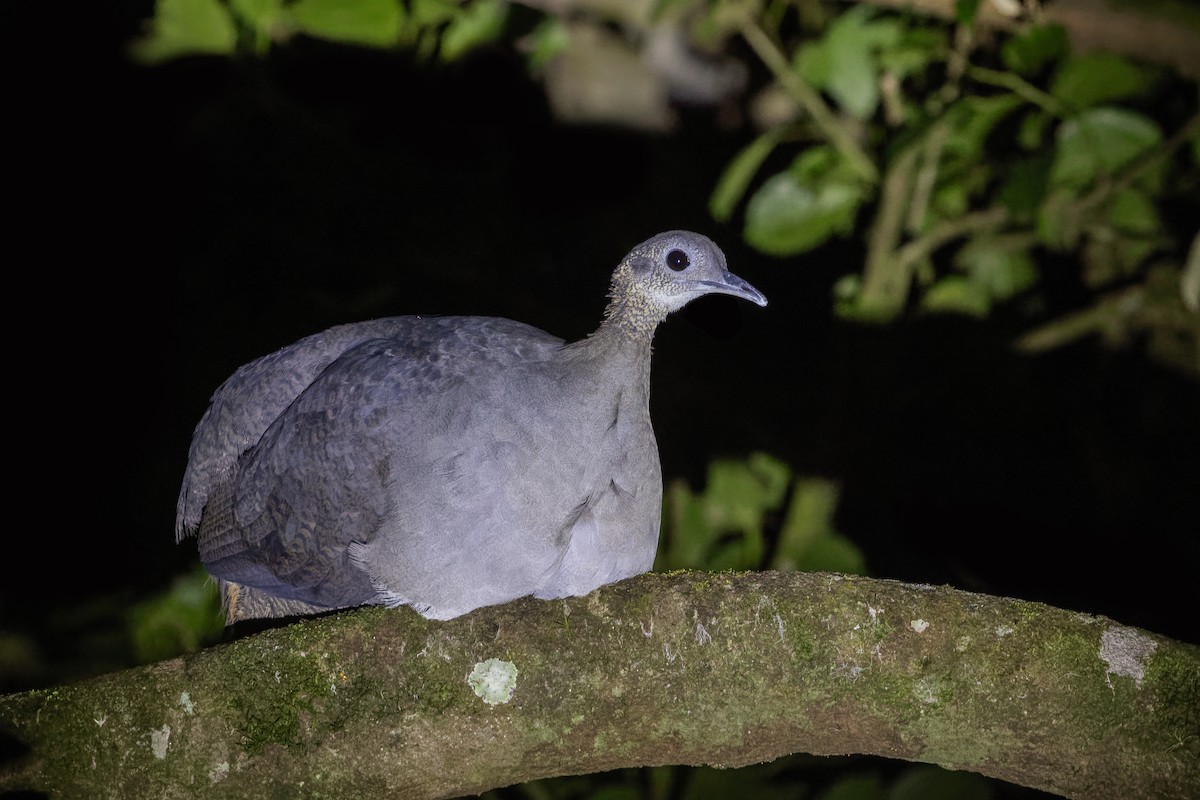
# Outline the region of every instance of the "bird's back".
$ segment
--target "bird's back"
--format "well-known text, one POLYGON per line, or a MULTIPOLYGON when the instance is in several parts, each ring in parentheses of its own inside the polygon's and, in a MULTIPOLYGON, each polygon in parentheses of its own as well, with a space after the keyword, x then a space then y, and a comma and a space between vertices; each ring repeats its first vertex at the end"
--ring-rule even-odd
POLYGON ((404 316, 340 326, 306 338, 240 368, 218 389, 194 434, 177 510, 177 537, 198 533, 200 555, 211 573, 224 581, 261 589, 279 597, 333 607, 371 602, 377 592, 363 572, 349 567, 346 550, 350 542, 371 539, 394 504, 388 482, 412 472, 416 462, 429 452, 432 432, 452 423, 453 410, 472 404, 467 395, 486 392, 486 384, 515 365, 542 362, 560 349, 563 341, 531 326, 500 318, 404 316))

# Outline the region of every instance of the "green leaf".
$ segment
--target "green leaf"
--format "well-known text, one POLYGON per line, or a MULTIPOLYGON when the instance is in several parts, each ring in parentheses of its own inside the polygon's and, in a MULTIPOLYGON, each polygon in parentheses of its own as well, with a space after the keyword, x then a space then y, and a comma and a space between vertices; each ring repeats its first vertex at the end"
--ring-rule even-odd
POLYGON ((969 25, 973 22, 976 15, 980 0, 957 0, 955 7, 955 12, 956 22, 961 25, 969 25))
POLYGON ((527 62, 531 71, 538 73, 556 56, 564 51, 570 45, 570 38, 567 27, 559 17, 547 16, 524 38, 527 49, 527 62))
POLYGON ((838 779, 818 796, 815 800, 885 800, 883 787, 878 776, 859 776, 855 775, 838 779))
POLYGON ((997 194, 997 199, 1012 213, 1014 220, 1025 221, 1033 219, 1045 198, 1052 155, 1047 152, 1039 152, 1014 164, 1006 173, 997 194))
POLYGON ((935 191, 931 207, 932 214, 927 215, 926 226, 931 225, 938 220, 954 219, 966 214, 970 206, 970 192, 964 180, 943 181, 935 191))
POLYGON ((863 575, 867 574, 866 559, 861 549, 849 539, 837 533, 815 540, 797 563, 796 569, 804 571, 829 572, 863 575))
POLYGON ((874 113, 879 101, 879 67, 877 53, 895 47, 901 42, 904 28, 893 19, 873 20, 874 10, 865 5, 855 7, 841 14, 831 23, 820 41, 798 49, 793 65, 806 81, 828 92, 843 109, 857 118, 866 119, 874 113))
POLYGON ((764 454, 758 453, 752 455, 747 461, 719 460, 710 464, 704 497, 708 505, 708 519, 715 527, 747 530, 761 526, 763 512, 780 506, 791 474, 785 464, 764 454))
POLYGON ((420 28, 429 28, 438 26, 451 20, 458 11, 458 4, 449 0, 411 0, 410 7, 410 16, 413 23, 420 28))
POLYGON ((692 493, 684 481, 674 481, 667 488, 665 501, 665 547, 660 548, 655 569, 699 568, 708 569, 761 569, 765 545, 762 533, 764 515, 781 505, 790 480, 790 470, 784 463, 765 454, 755 453, 745 461, 717 460, 709 465, 705 490, 698 495, 692 493))
POLYGON ((852 230, 856 213, 863 200, 863 192, 860 186, 833 173, 815 180, 803 180, 792 169, 769 178, 751 198, 747 206, 744 235, 747 242, 764 253, 781 256, 794 255, 816 247, 834 235, 844 235, 852 230))
POLYGON ((1038 276, 1036 265, 1029 251, 1032 241, 1025 237, 989 237, 977 237, 969 241, 955 254, 954 264, 967 273, 972 283, 983 288, 992 300, 1006 300, 1026 290, 1036 283, 1038 276))
POLYGON ((922 27, 913 29, 904 29, 895 44, 885 46, 878 55, 881 68, 891 73, 899 80, 921 72, 931 63, 943 61, 947 50, 945 33, 940 29, 922 27))
POLYGON ((193 652, 220 639, 225 626, 215 583, 201 567, 189 574, 176 578, 167 590, 130 608, 126 613, 127 621, 136 656, 139 662, 146 663, 172 657, 184 652, 193 652))
POLYGON ((1125 189, 1115 193, 1109 202, 1108 213, 1108 221, 1114 229, 1123 233, 1135 236, 1148 237, 1159 235, 1162 231, 1162 223, 1155 204, 1146 194, 1136 189, 1125 189))
POLYGON ((887 796, 888 800, 990 800, 993 790, 987 779, 977 774, 961 771, 954 771, 932 766, 916 766, 908 769, 896 779, 890 788, 887 796))
POLYGON ((985 317, 990 309, 990 302, 986 288, 962 276, 949 276, 939 281, 930 288, 922 298, 921 304, 925 310, 940 313, 955 313, 980 318, 985 317))
POLYGON ((396 43, 402 22, 401 8, 397 0, 298 0, 288 8, 293 22, 299 30, 313 37, 351 44, 381 47, 386 47, 396 43))
POLYGON ((496 40, 503 31, 509 8, 508 3, 503 0, 476 0, 465 7, 456 15, 443 33, 440 54, 445 61, 453 61, 480 45, 496 40))
POLYGON ((188 55, 229 55, 233 53, 236 41, 236 30, 228 9, 216 0, 157 0, 149 35, 132 42, 130 49, 130 56, 139 62, 153 64, 188 55))
POLYGON ((832 71, 832 63, 829 49, 825 45, 824 41, 816 41, 803 44, 797 48, 793 61, 793 67, 804 80, 816 88, 823 89, 827 87, 832 71))
POLYGON ((1021 148, 1031 151, 1041 149, 1047 128, 1054 119, 1050 114, 1040 109, 1033 109, 1023 117, 1017 135, 1017 142, 1021 148))
POLYGON ((252 32, 256 55, 262 55, 267 52, 273 39, 280 37, 280 30, 287 27, 288 14, 283 7, 283 0, 229 0, 229 5, 240 26, 252 32))
POLYGON ((858 548, 834 529, 834 519, 840 495, 840 489, 836 483, 823 479, 806 477, 795 480, 792 499, 780 531, 778 545, 770 568, 784 570, 830 571, 860 574, 865 574, 865 558, 858 548))
POLYGON ((1022 105, 1022 99, 1015 94, 1005 93, 991 96, 968 96, 957 102, 948 114, 952 127, 946 143, 946 152, 974 162, 984 153, 987 138, 994 128, 1011 112, 1022 105))
POLYGON ((1078 195, 1074 189, 1057 187, 1048 192, 1037 214, 1035 231, 1039 240, 1053 250, 1068 251, 1076 247, 1082 234, 1082 224, 1075 203, 1078 195))
MULTIPOLYGON (((720 768, 701 766, 688 768, 688 777, 684 780, 675 779, 674 791, 655 794, 643 791, 641 797, 650 798, 659 797, 674 800, 727 800, 732 797, 743 797, 755 800, 793 800, 804 795, 803 789, 797 790, 797 781, 785 772, 789 763, 786 758, 764 764, 755 764, 735 769, 720 768)), ((590 800, 585 794, 581 793, 575 797, 590 800)))
POLYGON ((266 32, 271 24, 280 18, 283 9, 282 0, 229 0, 229 5, 237 19, 256 32, 266 32))
POLYGON ((1050 178, 1052 184, 1082 188, 1101 178, 1108 177, 1133 160, 1161 142, 1162 135, 1156 123, 1142 114, 1124 109, 1109 107, 1096 107, 1083 112, 1060 125, 1057 134, 1057 151, 1050 178))
POLYGON ((886 39, 899 35, 894 25, 876 26, 869 21, 874 11, 864 4, 843 13, 829 27, 822 42, 828 62, 828 72, 823 85, 843 108, 856 118, 867 119, 874 113, 879 101, 878 68, 875 52, 886 39))
POLYGON ((1059 25, 1033 26, 1023 33, 1015 36, 1005 42, 1001 50, 1002 60, 1007 68, 1025 77, 1036 76, 1049 64, 1067 54, 1069 45, 1065 29, 1059 25))
POLYGON ((738 153, 722 173, 710 198, 709 205, 710 214, 717 222, 726 222, 732 216, 735 206, 740 202, 755 174, 783 137, 783 129, 772 129, 760 135, 738 153))
POLYGON ((1094 53, 1070 58, 1062 65, 1050 87, 1050 93, 1067 107, 1079 110, 1143 95, 1153 87, 1153 73, 1118 56, 1104 53, 1094 53))

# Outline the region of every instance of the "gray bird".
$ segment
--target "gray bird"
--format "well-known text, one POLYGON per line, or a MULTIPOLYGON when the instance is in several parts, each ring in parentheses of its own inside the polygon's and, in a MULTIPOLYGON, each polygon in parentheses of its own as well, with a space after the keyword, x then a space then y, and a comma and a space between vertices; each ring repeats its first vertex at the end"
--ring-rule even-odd
POLYGON ((673 231, 654 236, 633 249, 614 270, 605 318, 596 332, 572 344, 523 323, 500 318, 402 316, 333 327, 244 365, 220 386, 194 432, 177 508, 176 540, 197 533, 200 558, 220 585, 227 621, 306 614, 365 604, 409 605, 428 618, 445 619, 528 595, 546 599, 576 595, 652 569, 659 535, 663 481, 649 411, 651 344, 656 327, 668 314, 709 293, 731 294, 765 307, 766 297, 727 269, 725 255, 711 240, 697 233, 673 231))

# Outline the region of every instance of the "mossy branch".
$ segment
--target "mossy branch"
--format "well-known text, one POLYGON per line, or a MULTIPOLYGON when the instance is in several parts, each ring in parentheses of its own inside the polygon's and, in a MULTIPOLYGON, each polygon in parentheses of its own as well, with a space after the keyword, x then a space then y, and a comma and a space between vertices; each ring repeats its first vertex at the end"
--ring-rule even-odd
POLYGON ((462 795, 542 777, 662 764, 746 765, 797 752, 820 754, 869 753, 969 770, 1076 798, 1193 798, 1200 783, 1200 648, 1095 617, 1026 602, 936 587, 819 573, 681 573, 644 575, 565 602, 523 600, 438 623, 404 609, 369 608, 295 623, 199 653, 54 689, 0 697, 0 730, 31 748, 29 754, 0 768, 0 789, 37 789, 63 798, 346 797, 424 798, 462 795), (467 677, 484 662, 516 681, 510 697, 501 685, 488 692, 467 677))

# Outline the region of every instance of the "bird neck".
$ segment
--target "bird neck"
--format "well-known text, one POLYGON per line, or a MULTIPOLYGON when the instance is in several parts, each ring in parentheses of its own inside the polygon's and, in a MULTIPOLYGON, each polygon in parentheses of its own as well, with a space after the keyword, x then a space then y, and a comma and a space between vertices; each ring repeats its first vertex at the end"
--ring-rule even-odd
POLYGON ((604 320, 596 334, 610 334, 637 343, 644 343, 648 347, 658 325, 667 317, 667 311, 658 304, 653 302, 646 294, 615 282, 610 292, 610 300, 605 311, 604 320))
POLYGON ((585 380, 596 383, 597 388, 622 394, 633 391, 631 396, 648 397, 652 347, 653 327, 632 326, 610 317, 605 320, 596 331, 584 338, 566 346, 566 360, 576 365, 576 376, 587 376, 585 380))

